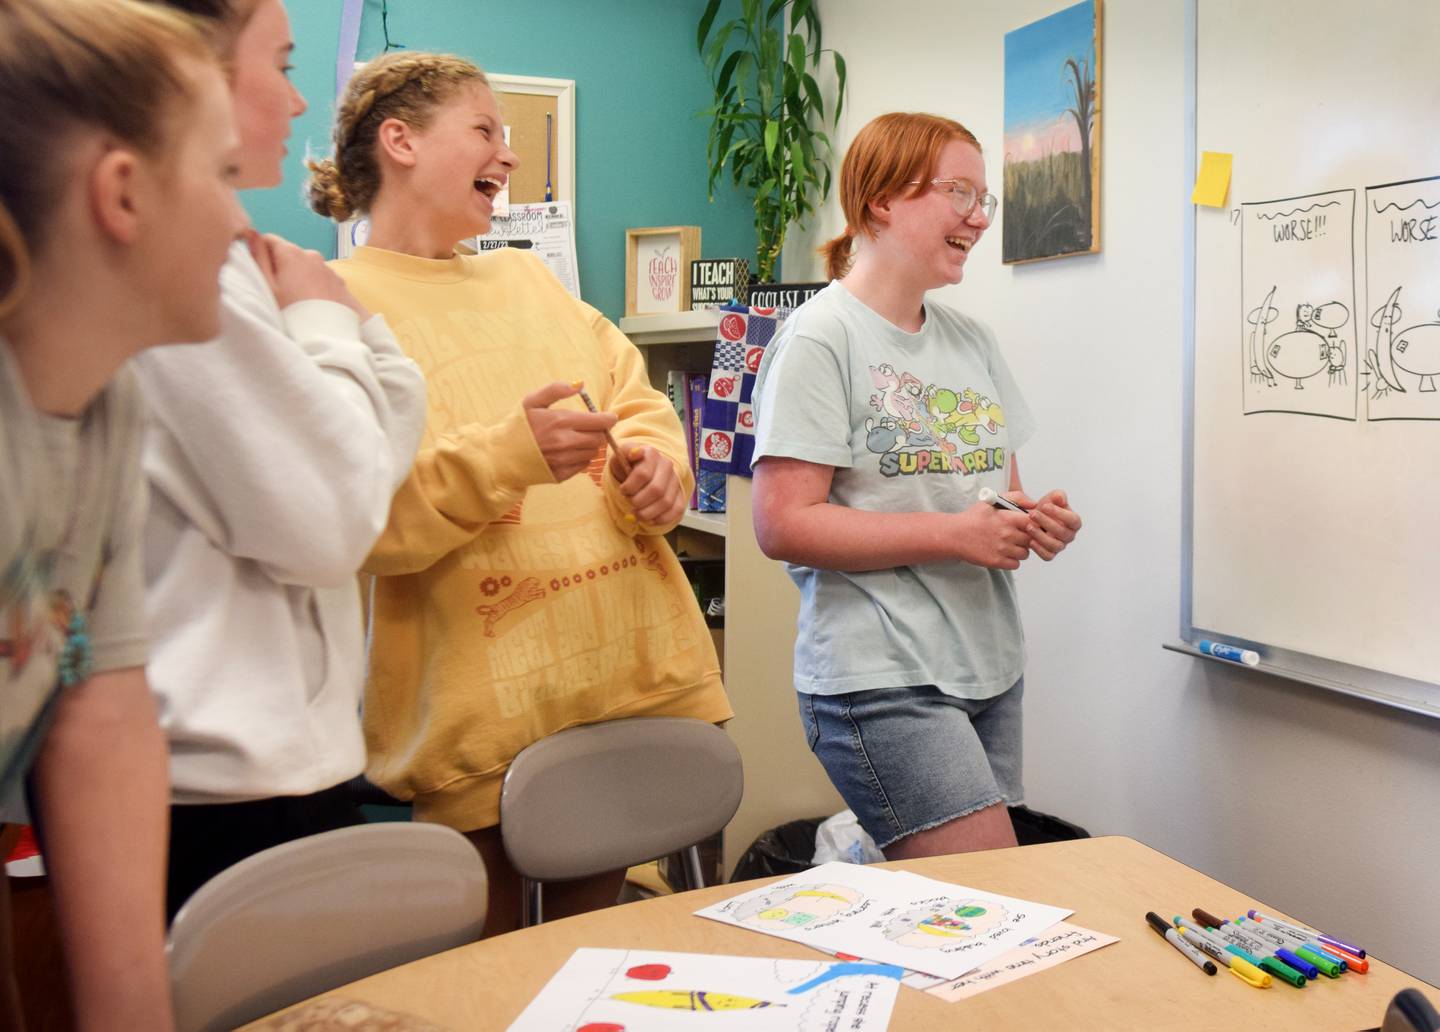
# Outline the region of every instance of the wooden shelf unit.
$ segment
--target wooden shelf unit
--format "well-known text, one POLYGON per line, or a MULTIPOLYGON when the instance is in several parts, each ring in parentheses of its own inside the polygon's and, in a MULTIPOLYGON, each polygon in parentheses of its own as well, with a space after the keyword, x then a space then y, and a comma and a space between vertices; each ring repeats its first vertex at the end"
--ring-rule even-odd
MULTIPOLYGON (((727 478, 727 514, 687 512, 675 534, 677 549, 725 558, 726 613, 722 660, 727 689, 736 716, 726 728, 743 756, 746 790, 739 810, 725 832, 724 863, 726 876, 759 833, 796 818, 834 814, 845 807, 817 761, 810 755, 798 713, 792 680, 794 639, 800 594, 781 564, 762 555, 751 522, 751 479, 734 475, 727 478)), ((663 392, 668 372, 678 369, 693 371, 710 369, 719 314, 714 310, 622 318, 618 327, 643 351, 651 383, 663 392)))

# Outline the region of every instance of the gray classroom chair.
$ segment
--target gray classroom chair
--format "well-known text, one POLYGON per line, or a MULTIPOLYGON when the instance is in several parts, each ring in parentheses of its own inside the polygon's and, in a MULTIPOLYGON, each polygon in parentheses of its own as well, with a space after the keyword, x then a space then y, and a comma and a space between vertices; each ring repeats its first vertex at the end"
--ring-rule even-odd
POLYGON ((704 886, 696 843, 724 828, 738 808, 744 784, 740 754, 724 731, 709 723, 689 718, 632 718, 567 729, 533 743, 516 756, 503 779, 500 807, 502 841, 509 859, 525 880, 524 923, 527 927, 543 921, 541 882, 574 880, 684 851, 689 888, 704 886))
POLYGON ((229 1029, 358 978, 479 939, 486 911, 488 879, 476 849, 458 832, 436 824, 393 822, 348 827, 289 842, 249 857, 208 881, 180 908, 166 942, 178 1032, 229 1029))

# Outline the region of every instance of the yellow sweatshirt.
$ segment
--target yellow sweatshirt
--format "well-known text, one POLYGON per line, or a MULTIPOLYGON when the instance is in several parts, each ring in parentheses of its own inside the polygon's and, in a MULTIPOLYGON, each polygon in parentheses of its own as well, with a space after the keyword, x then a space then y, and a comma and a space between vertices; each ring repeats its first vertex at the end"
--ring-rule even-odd
MULTIPOLYGON (((428 380, 428 427, 412 472, 395 496, 388 524, 364 568, 375 576, 371 655, 364 714, 371 780, 398 797, 414 799, 416 816, 467 831, 497 824, 500 782, 510 761, 524 746, 566 727, 630 716, 687 716, 715 722, 732 717, 710 636, 679 562, 661 535, 671 527, 635 526, 601 449, 586 472, 556 484, 533 436, 519 399, 549 382, 583 380, 596 406, 618 415, 614 435, 623 445, 649 444, 670 457, 689 489, 691 481, 680 424, 668 400, 649 385, 639 351, 600 313, 570 296, 537 258, 516 249, 434 261, 365 246, 334 266, 363 305, 383 315, 428 380)), ((584 410, 578 397, 558 403, 584 410)))

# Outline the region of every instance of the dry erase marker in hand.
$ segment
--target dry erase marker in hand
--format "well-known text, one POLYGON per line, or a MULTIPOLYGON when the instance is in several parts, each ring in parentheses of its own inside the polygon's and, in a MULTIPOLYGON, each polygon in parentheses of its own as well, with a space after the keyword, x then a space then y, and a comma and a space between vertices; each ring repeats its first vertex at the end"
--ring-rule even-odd
POLYGON ((1197 646, 1198 650, 1207 655, 1251 666, 1257 666, 1260 658, 1257 652, 1222 643, 1202 639, 1197 646))
POLYGON ((1019 513, 1028 515, 1029 511, 997 493, 989 487, 984 487, 978 493, 978 502, 987 503, 997 508, 1005 509, 1019 513))
MULTIPOLYGON (((621 447, 609 430, 605 430, 605 436, 611 448, 614 452, 623 477, 628 477, 631 471, 631 467, 625 456, 621 447)), ((577 382, 575 386, 579 396, 589 411, 595 414, 599 411, 584 388, 577 382)))

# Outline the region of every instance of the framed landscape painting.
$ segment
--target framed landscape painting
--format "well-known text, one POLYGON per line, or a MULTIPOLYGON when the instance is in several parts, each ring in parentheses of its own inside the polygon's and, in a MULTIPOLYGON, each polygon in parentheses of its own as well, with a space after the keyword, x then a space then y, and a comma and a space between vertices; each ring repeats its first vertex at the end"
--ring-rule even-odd
POLYGON ((1005 34, 1003 214, 1002 241, 1003 262, 1013 264, 1100 251, 1101 0, 1087 0, 1005 34))

